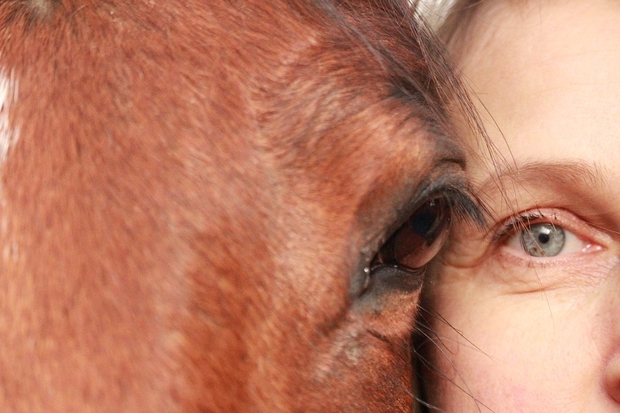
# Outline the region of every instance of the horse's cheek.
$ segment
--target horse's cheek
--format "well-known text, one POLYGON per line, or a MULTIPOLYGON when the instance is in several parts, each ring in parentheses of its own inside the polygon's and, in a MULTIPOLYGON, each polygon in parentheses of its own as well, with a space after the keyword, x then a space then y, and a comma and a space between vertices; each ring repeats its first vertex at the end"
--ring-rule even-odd
POLYGON ((331 336, 325 338, 322 354, 317 354, 311 369, 311 385, 303 389, 301 401, 311 411, 352 411, 411 412, 414 403, 412 390, 412 357, 410 344, 420 290, 420 280, 404 278, 396 270, 386 269, 374 275, 369 286, 362 296, 354 303, 347 318, 331 336), (316 398, 316 393, 327 397, 316 398))

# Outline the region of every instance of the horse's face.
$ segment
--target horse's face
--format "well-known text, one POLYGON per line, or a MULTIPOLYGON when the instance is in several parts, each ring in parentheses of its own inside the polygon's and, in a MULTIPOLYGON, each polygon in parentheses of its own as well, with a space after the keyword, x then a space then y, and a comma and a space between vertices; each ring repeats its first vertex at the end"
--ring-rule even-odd
POLYGON ((447 132, 445 104, 452 92, 445 70, 426 35, 402 8, 384 1, 334 5, 327 2, 295 2, 113 1, 41 1, 0 3, 0 346, 0 405, 2 411, 136 411, 230 412, 235 411, 406 411, 412 408, 410 342, 421 274, 377 262, 418 267, 427 262, 440 243, 451 203, 465 203, 462 154, 447 132), (402 233, 376 258, 385 240, 411 215, 424 225, 402 233))

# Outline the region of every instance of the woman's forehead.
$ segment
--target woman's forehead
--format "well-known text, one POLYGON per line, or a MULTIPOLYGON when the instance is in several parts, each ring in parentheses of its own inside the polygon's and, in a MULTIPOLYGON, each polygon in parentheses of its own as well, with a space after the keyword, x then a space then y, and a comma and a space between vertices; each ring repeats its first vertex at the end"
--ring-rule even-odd
POLYGON ((470 53, 466 54, 460 63, 466 76, 478 97, 478 104, 491 138, 507 158, 534 160, 552 158, 567 160, 579 158, 595 162, 608 162, 605 146, 616 142, 620 129, 616 124, 620 108, 620 71, 620 47, 616 44, 620 35, 620 5, 592 7, 582 2, 572 1, 560 3, 541 1, 535 10, 533 2, 503 7, 490 14, 481 14, 472 33, 470 53), (492 35, 484 32, 486 22, 492 35))
POLYGON ((615 46, 617 38, 613 30, 620 30, 620 3, 606 1, 586 2, 571 0, 561 2, 541 0, 538 1, 497 1, 483 2, 475 9, 474 17, 459 28, 459 39, 448 39, 453 46, 451 52, 459 58, 460 66, 468 70, 476 70, 482 65, 501 66, 504 62, 514 65, 547 62, 553 64, 553 60, 574 53, 589 53, 608 45, 615 46))

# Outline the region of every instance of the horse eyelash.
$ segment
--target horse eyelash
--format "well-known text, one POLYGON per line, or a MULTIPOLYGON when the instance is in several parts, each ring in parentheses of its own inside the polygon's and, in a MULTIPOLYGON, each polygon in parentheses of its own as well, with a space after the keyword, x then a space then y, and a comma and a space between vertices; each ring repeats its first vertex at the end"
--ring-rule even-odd
POLYGON ((472 194, 468 189, 464 190, 455 186, 444 191, 442 195, 444 196, 451 210, 451 215, 453 219, 459 219, 475 223, 478 226, 482 228, 487 225, 486 220, 488 213, 483 205, 476 196, 472 194))

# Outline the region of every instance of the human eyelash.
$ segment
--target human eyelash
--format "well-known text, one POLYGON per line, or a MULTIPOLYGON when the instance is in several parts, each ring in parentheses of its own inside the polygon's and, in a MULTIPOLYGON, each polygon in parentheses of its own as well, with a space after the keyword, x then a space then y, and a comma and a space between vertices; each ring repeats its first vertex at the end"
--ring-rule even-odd
POLYGON ((495 233, 492 241, 497 242, 504 239, 520 230, 524 230, 531 225, 541 221, 541 220, 548 219, 545 215, 541 213, 527 212, 510 218, 505 222, 501 226, 495 233))

